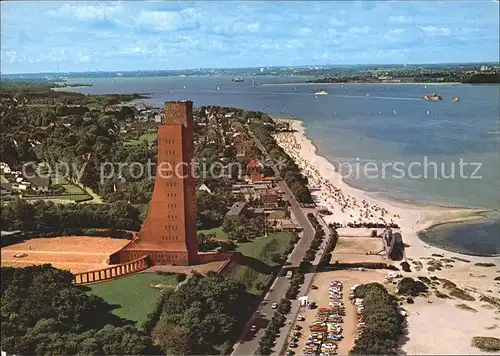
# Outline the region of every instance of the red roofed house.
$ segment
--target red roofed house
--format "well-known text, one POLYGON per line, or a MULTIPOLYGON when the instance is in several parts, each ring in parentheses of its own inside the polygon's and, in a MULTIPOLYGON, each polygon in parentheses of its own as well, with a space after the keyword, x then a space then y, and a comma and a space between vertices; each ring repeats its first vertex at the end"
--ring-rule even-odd
POLYGON ((247 174, 250 178, 252 182, 261 181, 262 181, 263 177, 263 170, 264 166, 258 160, 254 159, 249 162, 247 166, 247 174))

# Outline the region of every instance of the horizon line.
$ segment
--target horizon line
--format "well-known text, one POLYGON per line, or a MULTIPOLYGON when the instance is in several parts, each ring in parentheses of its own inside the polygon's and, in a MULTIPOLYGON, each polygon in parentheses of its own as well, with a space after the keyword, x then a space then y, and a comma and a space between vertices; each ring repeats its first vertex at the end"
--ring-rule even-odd
POLYGON ((215 70, 253 69, 268 68, 293 68, 316 67, 340 67, 350 67, 363 66, 367 67, 374 66, 388 66, 392 65, 397 66, 413 66, 446 65, 462 65, 485 64, 493 64, 500 65, 500 61, 475 61, 473 62, 444 62, 422 63, 382 63, 376 64, 372 63, 342 64, 314 64, 292 65, 282 65, 242 67, 202 67, 178 69, 143 69, 121 70, 89 70, 83 71, 41 72, 28 72, 6 73, 0 72, 0 76, 19 75, 66 74, 95 73, 121 73, 144 72, 173 72, 192 71, 215 70))

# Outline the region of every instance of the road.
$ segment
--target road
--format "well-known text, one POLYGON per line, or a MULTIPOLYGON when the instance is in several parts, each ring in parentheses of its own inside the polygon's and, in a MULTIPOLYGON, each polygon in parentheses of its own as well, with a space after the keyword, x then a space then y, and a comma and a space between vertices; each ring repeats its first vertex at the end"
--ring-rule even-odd
MULTIPOLYGON (((290 282, 287 278, 280 273, 271 287, 269 292, 259 306, 256 311, 247 324, 242 334, 239 344, 235 344, 235 350, 232 355, 253 355, 259 346, 259 341, 263 334, 274 313, 274 309, 271 308, 272 303, 279 303, 282 298, 284 298, 290 282), (257 325, 257 332, 251 333, 249 329, 251 325, 257 325)), ((296 219, 303 229, 302 237, 298 242, 292 252, 288 257, 286 267, 298 267, 302 261, 304 254, 307 252, 314 237, 315 231, 308 219, 306 214, 297 201, 284 180, 278 182, 279 188, 285 193, 285 198, 290 204, 290 208, 296 219)), ((270 157, 267 151, 253 133, 248 129, 253 138, 256 145, 261 151, 275 172, 276 176, 279 176, 279 171, 270 157)), ((312 279, 313 274, 307 274, 299 295, 303 295, 307 290, 312 279)), ((292 313, 288 315, 295 315, 298 308, 298 302, 294 301, 292 305, 292 313)), ((276 349, 281 348, 280 343, 276 343, 276 349)), ((286 338, 287 331, 283 330, 283 335, 284 333, 286 338)))

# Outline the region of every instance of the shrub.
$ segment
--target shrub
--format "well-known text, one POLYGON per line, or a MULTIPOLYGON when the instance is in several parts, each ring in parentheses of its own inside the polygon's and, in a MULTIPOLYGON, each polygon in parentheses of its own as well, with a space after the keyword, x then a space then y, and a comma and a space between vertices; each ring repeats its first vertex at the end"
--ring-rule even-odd
POLYGON ((499 338, 491 337, 486 337, 476 336, 472 338, 471 342, 472 346, 481 349, 479 350, 491 352, 500 351, 500 340, 499 338))
POLYGON ((408 262, 404 261, 406 262, 402 262, 401 264, 401 268, 403 269, 403 271, 407 272, 411 272, 410 266, 408 262))
POLYGON ((497 265, 493 263, 487 263, 479 262, 474 264, 475 266, 484 267, 494 267, 497 265))
POLYGON ((397 304, 395 300, 380 283, 371 283, 359 286, 354 293, 359 297, 363 299, 365 322, 365 327, 352 350, 350 354, 359 355, 373 354, 378 355, 384 354, 389 355, 393 355, 397 353, 398 345, 398 340, 402 330, 403 318, 399 313, 397 304))
POLYGON ((428 291, 428 287, 425 284, 420 281, 416 281, 409 277, 404 277, 398 284, 398 294, 402 294, 415 296, 421 293, 425 293, 428 291))

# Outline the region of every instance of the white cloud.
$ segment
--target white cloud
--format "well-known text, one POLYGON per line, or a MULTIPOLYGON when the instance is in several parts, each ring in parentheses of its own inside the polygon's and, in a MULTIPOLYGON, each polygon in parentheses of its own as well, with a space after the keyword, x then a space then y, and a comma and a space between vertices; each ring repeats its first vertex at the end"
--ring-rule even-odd
POLYGON ((7 62, 12 63, 16 62, 18 58, 16 51, 4 51, 3 54, 2 58, 5 57, 7 61, 7 62))
POLYGON ((427 33, 435 35, 448 36, 451 34, 451 30, 449 28, 445 27, 440 27, 434 26, 430 25, 432 26, 424 26, 420 27, 422 31, 423 31, 427 33))
POLYGON ((87 63, 91 61, 91 57, 88 55, 81 55, 81 54, 77 57, 77 61, 84 63, 87 63))
POLYGON ((326 60, 330 59, 330 57, 329 53, 325 52, 324 52, 320 54, 314 54, 312 58, 317 61, 318 60, 326 60))
POLYGON ((406 30, 405 29, 397 28, 396 29, 392 29, 386 32, 384 36, 384 39, 388 41, 395 41, 399 40, 402 36, 400 36, 406 32, 406 30))
POLYGON ((124 48, 119 52, 123 54, 136 55, 141 55, 145 54, 148 50, 146 46, 142 45, 135 45, 131 46, 128 46, 124 48))
POLYGON ((358 27, 354 26, 356 27, 351 27, 348 32, 352 34, 367 34, 370 32, 370 28, 368 26, 358 27))
POLYGON ((47 13, 52 16, 71 16, 81 21, 85 21, 100 20, 109 19, 112 15, 116 15, 124 10, 119 2, 117 3, 108 4, 88 5, 81 5, 65 4, 57 10, 49 10, 47 13))
POLYGON ((288 49, 296 49, 300 47, 304 47, 305 44, 303 40, 297 39, 293 39, 286 41, 283 47, 284 47, 288 49))
POLYGON ((254 33, 259 31, 260 29, 260 23, 256 22, 255 22, 247 25, 247 30, 254 33))
POLYGON ((257 22, 249 23, 248 24, 242 21, 238 21, 234 23, 233 23, 230 31, 237 34, 254 33, 256 33, 260 31, 260 23, 257 22))
POLYGON ((300 36, 306 36, 310 35, 313 31, 310 27, 301 27, 298 32, 300 36))
POLYGON ((201 32, 214 33, 218 35, 229 36, 227 37, 238 35, 254 34, 259 32, 263 30, 259 22, 252 22, 248 23, 239 19, 226 19, 212 18, 208 21, 201 23, 201 32))
POLYGON ((386 35, 391 36, 401 34, 407 31, 405 30, 407 29, 396 28, 398 29, 392 29, 387 32, 386 35))
POLYGON ((332 17, 330 21, 330 25, 335 27, 336 26, 342 26, 346 24, 346 22, 341 20, 335 19, 337 18, 332 17))
POLYGON ((145 29, 153 29, 157 31, 163 31, 167 32, 185 29, 193 29, 199 27, 199 20, 198 22, 199 15, 195 9, 186 9, 178 12, 170 11, 141 11, 137 17, 135 23, 138 26, 145 29))
POLYGON ((402 15, 398 16, 390 16, 388 19, 389 22, 394 23, 412 23, 413 21, 412 19, 406 16, 401 16, 402 15))
POLYGON ((393 29, 389 31, 388 30, 388 34, 399 34, 407 31, 405 29, 397 28, 398 29, 393 29))

